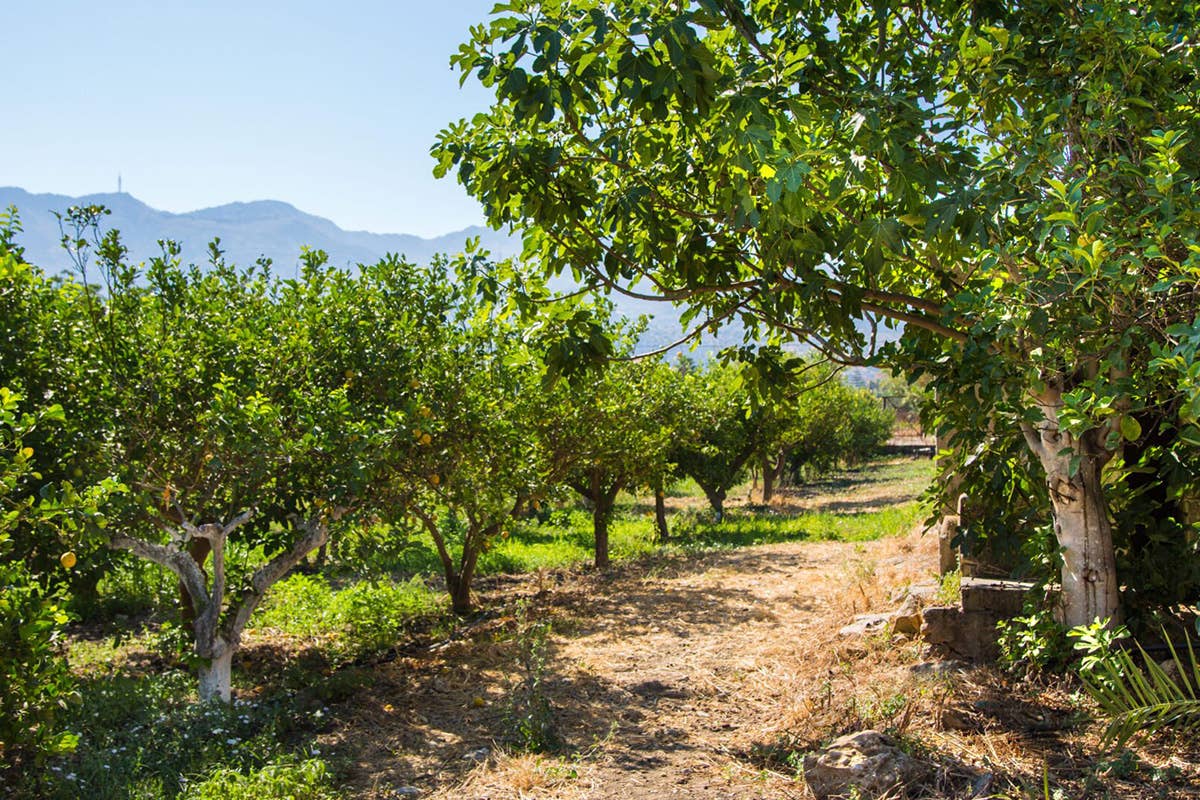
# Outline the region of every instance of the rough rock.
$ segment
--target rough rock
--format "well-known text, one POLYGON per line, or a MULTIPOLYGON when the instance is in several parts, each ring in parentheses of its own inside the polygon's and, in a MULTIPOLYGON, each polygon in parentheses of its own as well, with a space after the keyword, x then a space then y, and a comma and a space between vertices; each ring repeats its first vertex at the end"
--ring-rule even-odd
POLYGON ((909 671, 912 675, 921 677, 940 676, 948 675, 965 669, 963 662, 952 660, 936 660, 920 662, 909 667, 909 671))
POLYGON ((962 607, 965 612, 986 612, 996 615, 998 619, 1007 619, 1021 614, 1026 595, 1033 589, 1033 584, 1028 582, 989 579, 984 578, 964 578, 961 583, 962 607))
POLYGON ((839 636, 862 636, 882 632, 887 629, 891 619, 891 614, 864 614, 855 616, 852 623, 843 627, 839 631, 839 636))
POLYGON ((917 596, 910 594, 896 612, 892 616, 892 628, 894 632, 908 636, 915 636, 919 634, 922 624, 922 610, 923 604, 917 596))
POLYGON ((999 654, 996 624, 1001 617, 988 612, 966 612, 958 606, 938 606, 924 609, 920 636, 929 644, 939 646, 963 658, 974 661, 994 661, 999 654))
POLYGON ((878 731, 868 730, 846 735, 836 740, 822 752, 806 756, 804 763, 804 778, 817 800, 826 800, 853 796, 856 789, 859 797, 875 798, 888 793, 893 796, 924 780, 931 772, 931 766, 917 760, 900 749, 893 740, 878 731))
POLYGON ((482 762, 487 760, 490 755, 490 748, 485 746, 469 752, 462 756, 462 759, 477 762, 482 762))
POLYGON ((938 584, 908 584, 900 587, 891 593, 890 601, 894 603, 900 603, 911 598, 916 598, 922 606, 932 604, 939 594, 940 588, 938 584))

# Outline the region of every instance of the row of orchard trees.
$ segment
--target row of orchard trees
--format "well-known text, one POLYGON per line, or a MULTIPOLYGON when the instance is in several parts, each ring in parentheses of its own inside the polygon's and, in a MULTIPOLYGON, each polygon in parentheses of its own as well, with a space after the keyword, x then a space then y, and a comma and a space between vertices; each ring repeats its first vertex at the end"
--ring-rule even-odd
MULTIPOLYGON (((545 294, 525 282, 517 299, 485 258, 472 254, 418 268, 393 256, 351 272, 329 268, 320 253, 305 253, 295 279, 275 278, 264 263, 242 270, 226 263, 216 242, 205 267, 183 266, 172 243, 144 266, 132 266, 116 232, 101 232, 102 208, 68 211, 64 243, 75 259, 77 276, 54 278, 23 262, 13 217, 0 227, 0 382, 29 411, 52 409, 52 423, 21 431, 22 480, 11 495, 56 502, 81 496, 77 487, 101 487, 70 526, 35 526, 14 517, 9 555, 40 575, 63 574, 60 557, 76 593, 91 593, 116 550, 154 562, 179 577, 183 610, 193 629, 202 699, 230 699, 231 659, 254 610, 274 583, 338 532, 383 523, 427 533, 440 558, 454 611, 471 609, 471 584, 481 550, 520 513, 577 493, 593 511, 597 566, 608 564, 607 530, 619 491, 654 489, 663 533, 662 495, 674 474, 693 476, 720 514, 727 493, 756 455, 775 463, 786 449, 811 456, 821 445, 806 440, 803 393, 781 392, 778 404, 753 404, 733 366, 671 367, 659 358, 631 359, 635 331, 618 330, 602 364, 562 381, 555 374, 582 360, 569 349, 583 331, 607 339, 613 328, 603 307, 575 304, 524 315, 521 308, 545 294), (227 556, 233 544, 254 556, 250 568, 227 556)), ((876 441, 887 437, 887 417, 877 410, 869 416, 876 441)), ((829 409, 843 406, 846 389, 834 380, 829 409)))

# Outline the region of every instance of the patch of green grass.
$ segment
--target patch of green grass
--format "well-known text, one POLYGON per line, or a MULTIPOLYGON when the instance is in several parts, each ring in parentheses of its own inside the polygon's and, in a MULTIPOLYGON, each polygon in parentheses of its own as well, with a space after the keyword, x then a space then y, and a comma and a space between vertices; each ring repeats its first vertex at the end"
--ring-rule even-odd
MULTIPOLYGON (((519 573, 567 567, 593 561, 593 531, 591 514, 581 509, 557 511, 546 522, 524 521, 515 526, 507 538, 497 540, 479 560, 479 574, 519 573)), ((652 521, 632 513, 628 507, 619 508, 609 526, 610 554, 613 560, 620 560, 651 552, 654 548, 652 521)))
POLYGON ((686 549, 732 548, 800 540, 817 540, 857 542, 904 534, 911 530, 923 516, 921 507, 915 500, 878 510, 846 514, 826 512, 797 515, 777 515, 730 511, 721 522, 706 520, 707 514, 678 520, 673 529, 673 540, 686 549))
POLYGON ((419 576, 402 582, 380 581, 359 581, 337 590, 322 576, 294 574, 276 585, 252 619, 251 627, 274 629, 288 635, 309 637, 330 636, 332 649, 350 656, 381 649, 394 643, 413 621, 445 613, 446 604, 444 593, 440 589, 432 588, 419 576))

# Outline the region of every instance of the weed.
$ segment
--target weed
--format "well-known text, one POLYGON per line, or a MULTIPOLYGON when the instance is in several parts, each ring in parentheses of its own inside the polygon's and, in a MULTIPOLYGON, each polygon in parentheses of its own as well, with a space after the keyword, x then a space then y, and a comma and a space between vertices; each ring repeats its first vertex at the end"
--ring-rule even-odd
POLYGON ((999 663, 1010 672, 1021 673, 1028 676, 1059 667, 1066 662, 1070 652, 1064 627, 1054 619, 1050 610, 1033 608, 1027 603, 1024 615, 998 623, 1000 655, 999 663))
POLYGON ((517 607, 515 615, 517 628, 515 641, 518 649, 518 661, 521 671, 520 683, 510 689, 505 710, 505 716, 517 749, 527 752, 547 752, 557 749, 561 743, 556 731, 552 705, 545 692, 544 683, 546 677, 547 651, 550 622, 530 620, 528 603, 521 602, 517 607))
POLYGON ((962 575, 960 569, 956 569, 941 576, 936 597, 936 604, 946 606, 952 606, 961 604, 961 583, 962 575))
POLYGON ((430 588, 418 577, 405 582, 361 581, 336 592, 323 577, 297 574, 277 584, 273 593, 255 615, 252 624, 257 627, 270 628, 287 635, 306 638, 328 637, 335 654, 353 658, 391 646, 414 620, 435 615, 445 609, 442 593, 430 588))

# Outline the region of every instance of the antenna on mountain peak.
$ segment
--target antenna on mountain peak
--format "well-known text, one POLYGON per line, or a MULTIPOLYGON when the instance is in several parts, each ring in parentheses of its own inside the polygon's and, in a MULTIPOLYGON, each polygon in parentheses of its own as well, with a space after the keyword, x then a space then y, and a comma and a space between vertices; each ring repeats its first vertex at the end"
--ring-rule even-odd
POLYGON ((118 173, 118 194, 122 194, 122 177, 120 173, 118 173))

